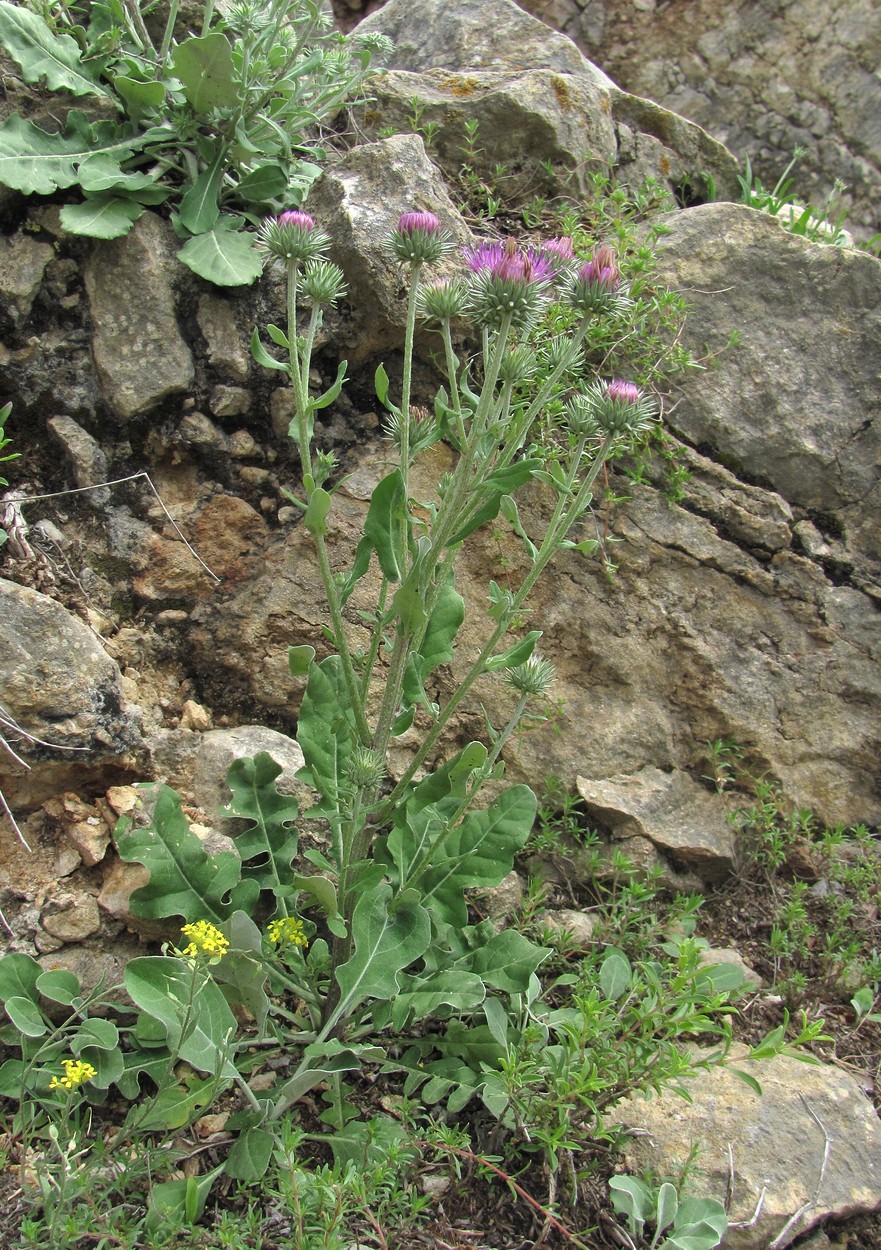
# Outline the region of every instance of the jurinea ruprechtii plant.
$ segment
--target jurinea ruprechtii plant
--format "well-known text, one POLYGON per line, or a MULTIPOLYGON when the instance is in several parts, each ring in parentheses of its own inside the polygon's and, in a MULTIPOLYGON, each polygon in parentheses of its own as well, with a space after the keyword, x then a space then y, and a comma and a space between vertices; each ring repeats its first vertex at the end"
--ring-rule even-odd
POLYGON ((237 0, 220 16, 211 0, 205 3, 200 32, 177 39, 178 0, 169 0, 163 31, 152 36, 145 21, 154 6, 137 0, 99 0, 71 11, 62 3, 18 4, 0 0, 0 34, 5 50, 16 60, 26 81, 86 100, 91 110, 70 109, 62 130, 47 131, 15 113, 0 128, 0 182, 20 192, 41 195, 76 188, 83 198, 62 208, 61 223, 68 232, 109 240, 124 235, 148 206, 170 204, 175 231, 184 242, 178 257, 196 273, 217 285, 251 284, 262 270, 247 223, 257 224, 267 212, 303 200, 324 156, 317 142, 318 127, 361 90, 374 57, 391 50, 385 36, 345 37, 335 32, 320 0, 237 0))
MULTIPOLYGON (((516 1137, 528 1116, 552 1167, 570 1145, 573 1095, 591 1125, 621 1090, 680 1078, 693 1064, 674 1039, 708 1034, 726 1041, 720 1016, 740 974, 700 967, 694 942, 676 948, 669 975, 652 959, 634 963, 615 945, 598 952, 583 978, 557 977, 554 993, 571 990, 571 1006, 546 1006, 536 971, 551 952, 519 931, 471 919, 467 892, 494 886, 507 874, 533 828, 537 799, 526 785, 503 787, 503 750, 525 717, 540 717, 554 668, 536 652, 540 631, 521 632, 531 590, 560 551, 592 549, 577 533, 604 463, 655 421, 654 407, 631 382, 585 378, 581 343, 596 318, 617 316, 628 300, 609 246, 578 262, 567 238, 525 248, 511 240, 468 248, 459 275, 425 282, 424 273, 453 250, 432 213, 404 213, 387 244, 409 278, 403 373, 398 401, 381 366, 375 382, 399 460, 374 489, 350 568, 336 574, 330 556, 334 460, 314 446, 314 417, 341 393, 347 365, 323 394, 310 393, 313 349, 324 315, 344 291, 344 274, 326 256, 330 241, 307 214, 292 209, 262 225, 259 246, 287 272, 287 326, 266 328, 280 359, 253 334, 256 361, 286 376, 296 401, 290 431, 302 468, 302 523, 313 539, 327 599, 333 652, 319 661, 311 645, 289 648, 290 673, 306 680, 297 733, 316 802, 306 815, 325 824, 326 841, 299 853, 299 804, 276 788, 280 767, 266 754, 234 762, 227 775, 234 850, 209 855, 189 827, 177 795, 165 786, 145 787, 143 809, 121 823, 115 839, 121 857, 147 867, 150 881, 131 896, 133 913, 154 920, 183 916, 184 944, 129 961, 123 985, 135 1019, 101 987, 86 995, 71 971, 44 972, 31 956, 13 953, 0 960, 0 998, 10 1023, 2 1037, 22 1051, 0 1068, 0 1093, 18 1100, 21 1138, 57 1146, 58 1168, 37 1150, 45 1204, 60 1218, 66 1206, 56 1181, 74 1185, 80 1099, 100 1100, 113 1085, 133 1104, 114 1142, 138 1154, 145 1136, 190 1124, 225 1089, 236 1088, 245 1102, 225 1126, 237 1136, 224 1162, 202 1177, 153 1183, 149 1223, 180 1212, 195 1222, 220 1171, 243 1182, 258 1180, 281 1154, 297 1101, 322 1086, 324 1135, 340 1168, 404 1148, 406 1129, 388 1117, 359 1122, 347 1078, 368 1063, 401 1080, 405 1097, 458 1112, 475 1097, 516 1137), (450 662, 466 608, 456 586, 456 557, 471 535, 501 515, 522 544, 526 568, 518 584, 488 581, 486 637, 451 696, 438 706, 425 689, 435 669, 450 662), (506 722, 443 758, 443 741, 457 710, 487 680, 504 680, 511 692, 506 722), (429 415, 410 403, 414 339, 419 316, 439 330, 448 380, 429 415), (457 461, 429 501, 412 498, 414 459, 441 438, 454 446, 457 461), (288 1064, 277 1086, 256 1092, 248 1082, 257 1041, 285 1052, 288 1064), (526 532, 514 494, 530 481, 545 486, 547 510, 539 532, 526 532), (551 298, 566 301, 572 314, 570 332, 541 344, 537 328, 551 298), (358 646, 347 626, 348 602, 368 574, 375 580, 375 611, 359 619, 358 646), (421 733, 408 767, 396 782, 385 774, 389 747, 411 729, 421 733), (452 323, 470 318, 482 345, 475 359, 459 359, 452 323), (639 1044, 629 1051, 615 1043, 621 1020, 639 1044), (73 1130, 62 1142, 57 1122, 64 1107, 73 1130), (239 1004, 253 1024, 242 1029, 229 1005, 239 1004), (660 1001, 669 1035, 658 1045, 660 1001), (628 1059, 611 1076, 611 1055, 628 1059)), ((782 1026, 765 1052, 785 1046, 782 1026)))

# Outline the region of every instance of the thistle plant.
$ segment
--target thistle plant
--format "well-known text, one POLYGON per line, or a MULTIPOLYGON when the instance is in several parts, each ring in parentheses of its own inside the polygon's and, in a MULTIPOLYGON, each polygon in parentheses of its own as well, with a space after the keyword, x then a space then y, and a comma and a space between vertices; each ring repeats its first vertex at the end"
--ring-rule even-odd
POLYGON ((594 482, 607 460, 655 421, 655 406, 629 381, 581 378, 573 391, 583 339, 595 317, 615 317, 627 300, 611 248, 601 247, 589 263, 578 265, 569 239, 524 247, 515 240, 481 243, 465 251, 459 275, 439 280, 430 272, 454 247, 434 214, 414 211, 401 216, 386 245, 403 269, 409 289, 399 402, 381 365, 375 380, 398 462, 374 489, 360 541, 348 572, 334 574, 329 553, 333 506, 332 465, 313 448, 314 413, 336 399, 345 378, 345 363, 325 394, 310 395, 309 378, 316 334, 325 313, 345 292, 343 274, 325 257, 330 243, 306 214, 286 213, 265 223, 259 240, 269 260, 286 270, 288 325, 267 330, 287 359, 272 357, 255 330, 251 348, 258 363, 287 374, 297 412, 288 431, 301 459, 302 498, 291 496, 313 538, 327 601, 334 652, 319 662, 310 647, 291 648, 291 672, 307 679, 296 733, 329 835, 327 854, 313 856, 325 886, 307 885, 332 934, 328 969, 307 1052, 272 1109, 276 1117, 325 1073, 328 1055, 339 1056, 340 1040, 443 1008, 494 1016, 506 994, 524 992, 547 952, 521 935, 470 922, 464 892, 499 883, 531 832, 537 800, 527 786, 495 787, 491 802, 481 803, 482 787, 502 778, 504 747, 554 683, 553 666, 536 651, 540 630, 515 636, 535 584, 559 551, 579 545, 568 537, 590 510, 594 482), (456 559, 468 537, 502 513, 524 545, 528 568, 518 586, 488 584, 488 634, 451 695, 439 706, 425 691, 431 673, 450 661, 466 607, 456 587, 456 559), (505 724, 487 726, 488 742, 470 742, 443 761, 443 744, 458 708, 495 674, 507 684, 513 698, 505 724), (447 377, 430 416, 411 402, 415 328, 420 317, 440 334, 447 377), (456 465, 439 484, 436 500, 419 502, 412 497, 411 473, 416 456, 444 437, 457 451, 456 465), (567 301, 575 313, 573 329, 539 370, 532 333, 552 297, 567 301), (379 580, 368 645, 355 647, 345 613, 353 591, 374 567, 379 580), (549 514, 540 533, 530 536, 520 518, 514 492, 535 480, 549 491, 549 514), (402 776, 393 782, 385 772, 392 742, 416 725, 422 736, 402 776), (535 437, 536 420, 552 402, 561 409, 559 445, 551 455, 535 437), (454 349, 453 324, 471 321, 482 343, 477 357, 463 361, 454 349))

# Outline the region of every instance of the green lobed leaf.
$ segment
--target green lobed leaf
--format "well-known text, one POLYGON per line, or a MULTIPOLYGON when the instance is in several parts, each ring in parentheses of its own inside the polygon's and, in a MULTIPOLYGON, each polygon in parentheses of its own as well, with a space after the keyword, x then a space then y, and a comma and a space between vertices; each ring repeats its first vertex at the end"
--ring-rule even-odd
POLYGON ((629 1232, 635 1237, 640 1237, 645 1221, 651 1217, 653 1206, 651 1195, 646 1185, 638 1178, 627 1175, 610 1177, 609 1183, 612 1205, 615 1212, 626 1217, 629 1232))
POLYGON ((530 979, 538 967, 551 953, 548 949, 537 946, 515 930, 509 929, 497 934, 476 950, 470 961, 471 970, 480 977, 486 984, 504 992, 523 993, 528 989, 530 979))
POLYGON ((149 869, 150 883, 132 893, 130 904, 134 915, 155 919, 178 915, 189 921, 204 919, 219 925, 232 909, 231 895, 241 876, 241 859, 231 851, 208 855, 198 838, 191 831, 182 810, 180 797, 166 785, 151 785, 140 788, 150 817, 149 823, 141 827, 121 821, 115 839, 119 856, 127 862, 139 862, 149 869))
POLYGON ((247 204, 264 205, 282 196, 287 188, 287 175, 282 166, 277 163, 268 163, 259 166, 240 179, 236 187, 236 198, 247 204))
POLYGON ((153 1233, 172 1221, 179 1222, 184 1214, 189 1224, 194 1224, 202 1215, 213 1185, 224 1170, 224 1163, 198 1178, 190 1177, 186 1180, 175 1180, 153 1185, 150 1192, 147 1216, 145 1224, 148 1233, 153 1233))
POLYGON ((222 810, 222 815, 241 818, 249 822, 248 828, 234 834, 236 850, 242 859, 242 874, 255 882, 261 891, 272 891, 277 903, 288 893, 292 863, 298 850, 298 836, 294 825, 299 815, 299 805, 293 796, 280 794, 275 782, 284 769, 266 752, 261 752, 252 759, 238 759, 229 767, 226 780, 232 797, 222 810))
POLYGON ((178 211, 179 222, 194 235, 200 235, 212 230, 216 224, 220 215, 219 198, 223 177, 223 153, 219 152, 208 168, 202 171, 181 199, 178 211))
MULTIPOLYGON (((438 913, 441 918, 452 925, 461 927, 467 924, 468 912, 464 891, 473 888, 486 889, 497 885, 512 868, 515 854, 525 845, 533 826, 536 808, 535 795, 526 785, 506 789, 485 809, 471 810, 455 828, 446 829, 443 805, 436 809, 427 808, 417 817, 408 820, 408 831, 413 838, 424 841, 426 821, 432 822, 442 838, 431 854, 430 864, 421 871, 419 881, 425 903, 438 913)), ((428 835, 432 842, 436 836, 434 827, 428 835)))
POLYGON ((110 192, 88 196, 82 203, 62 206, 60 216, 61 224, 66 231, 72 234, 103 239, 114 239, 128 234, 134 223, 145 211, 144 206, 135 200, 121 197, 110 192))
MULTIPOLYGON (((101 151, 80 163, 78 174, 79 183, 85 192, 90 193, 113 190, 140 191, 157 186, 155 175, 141 171, 126 172, 121 168, 120 160, 109 153, 101 151)), ((167 190, 163 188, 163 194, 168 194, 167 190)))
POLYGON ((418 653, 412 653, 403 691, 405 701, 410 704, 421 702, 424 697, 424 684, 430 674, 439 666, 450 662, 453 657, 453 642, 464 620, 464 601, 455 588, 455 579, 452 571, 440 588, 434 608, 429 619, 424 638, 418 653))
POLYGON ((599 979, 600 987, 605 997, 611 1001, 615 1001, 622 997, 630 988, 633 974, 630 962, 625 953, 617 948, 609 947, 600 969, 599 979))
POLYGON ((38 980, 43 972, 39 963, 28 954, 14 952, 3 955, 0 959, 0 1003, 16 996, 28 998, 37 1005, 39 1000, 38 980))
POLYGON ((126 103, 128 115, 137 122, 145 113, 159 110, 165 101, 166 89, 164 82, 153 80, 145 81, 120 74, 113 77, 113 87, 126 103))
POLYGON ((488 496, 480 506, 464 523, 449 541, 449 546, 454 546, 484 524, 497 516, 504 498, 541 468, 544 462, 536 458, 524 460, 491 473, 482 484, 483 491, 489 491, 488 496))
POLYGON ((230 1041, 236 1034, 236 1021, 221 991, 210 976, 194 970, 187 961, 169 956, 144 956, 130 960, 123 975, 126 990, 137 1007, 161 1023, 165 1030, 169 1048, 198 1070, 234 1079, 237 1071, 228 1056, 230 1041), (196 993, 192 993, 192 981, 194 974, 198 979, 196 993), (188 1034, 182 1038, 184 1021, 188 1019, 188 1034))
POLYGON ((382 572, 389 581, 396 583, 401 582, 406 561, 406 551, 401 551, 401 538, 407 516, 406 490, 400 469, 396 469, 378 483, 373 492, 364 525, 362 544, 369 544, 370 550, 375 551, 382 572))
POLYGON ((276 1137, 268 1130, 260 1127, 252 1127, 239 1135, 230 1150, 225 1163, 225 1171, 227 1175, 236 1180, 246 1183, 258 1181, 265 1175, 270 1162, 276 1137))
POLYGON ((54 1002, 69 1006, 80 996, 81 991, 78 977, 72 970, 60 968, 41 973, 36 982, 36 987, 40 995, 54 1002))
POLYGON ((287 362, 278 361, 267 352, 260 341, 259 330, 256 326, 252 335, 250 347, 252 356, 257 363, 265 367, 280 371, 289 372, 289 366, 287 362))
POLYGON ((0 0, 0 41, 5 49, 20 66, 25 81, 29 83, 44 82, 52 90, 68 91, 77 96, 92 95, 111 98, 101 85, 81 63, 81 51, 76 41, 67 34, 54 32, 38 14, 20 5, 0 0))
POLYGON ((503 669, 516 667, 526 662, 531 656, 539 639, 542 635, 542 631, 533 630, 529 632, 526 637, 504 652, 491 657, 485 662, 484 671, 493 672, 503 669))
POLYGON ((23 1036, 30 1038, 37 1038, 45 1035, 48 1031, 48 1027, 38 1006, 29 998, 12 996, 6 999, 4 1003, 4 1008, 12 1023, 23 1036))
POLYGON ((99 152, 112 156, 117 162, 126 159, 142 148, 149 137, 148 131, 136 138, 122 136, 119 127, 109 123, 90 124, 81 112, 73 110, 68 116, 66 129, 58 134, 51 134, 15 114, 11 115, 0 130, 0 183, 27 194, 49 195, 60 189, 65 189, 78 183, 78 167, 99 152))
POLYGON ((483 1004, 486 994, 484 981, 475 973, 469 973, 456 969, 438 971, 427 977, 405 976, 390 1005, 390 1020, 395 1031, 399 1033, 412 1021, 423 1021, 440 1007, 445 1006, 460 1012, 472 1011, 483 1004))
POLYGON ((239 98, 239 84, 230 42, 223 33, 216 31, 203 36, 195 36, 185 40, 176 49, 173 62, 173 71, 182 84, 186 99, 196 113, 204 116, 216 109, 236 106, 239 98))
POLYGON ((254 235, 224 226, 222 217, 213 229, 190 239, 178 252, 178 258, 194 272, 217 286, 239 286, 252 284, 262 273, 262 259, 254 247, 254 235))
POLYGON ((321 487, 316 487, 312 492, 303 520, 303 524, 309 532, 315 535, 324 535, 327 531, 327 525, 326 520, 332 506, 332 496, 321 487))
POLYGON ((342 792, 346 784, 347 767, 357 738, 355 716, 350 704, 341 661, 338 656, 329 656, 319 664, 311 664, 306 690, 301 705, 296 737, 305 757, 309 779, 325 800, 330 810, 338 811, 342 802, 342 792))
POLYGON ((393 892, 388 883, 381 883, 360 895, 352 916, 352 934, 355 948, 352 957, 336 970, 336 979, 341 992, 341 1000, 337 1011, 342 1019, 360 1002, 368 998, 391 999, 398 992, 401 973, 424 953, 430 942, 431 928, 428 912, 418 904, 405 904, 391 911, 393 892))

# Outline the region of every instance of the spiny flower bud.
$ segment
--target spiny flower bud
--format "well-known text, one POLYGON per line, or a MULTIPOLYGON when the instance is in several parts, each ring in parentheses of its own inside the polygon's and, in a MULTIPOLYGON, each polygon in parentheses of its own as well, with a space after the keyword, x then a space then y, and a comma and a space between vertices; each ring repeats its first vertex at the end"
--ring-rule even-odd
POLYGON ((307 263, 299 284, 299 291, 305 299, 318 306, 330 306, 345 295, 347 289, 342 269, 331 261, 323 258, 319 260, 312 260, 307 263))
POLYGON ((507 684, 519 693, 534 696, 544 695, 552 685, 556 677, 555 668, 551 662, 534 653, 527 661, 516 667, 506 669, 504 675, 507 684))
POLYGON ((554 276, 554 270, 550 258, 532 248, 522 252, 513 238, 504 243, 486 242, 465 251, 465 258, 473 274, 469 295, 469 309, 479 325, 498 328, 508 316, 513 326, 521 328, 533 321, 547 299, 547 290, 554 276))
POLYGON ((458 278, 434 281, 420 287, 417 296, 417 308, 421 317, 426 320, 433 320, 443 323, 451 321, 463 315, 467 299, 467 292, 464 282, 458 278))
POLYGON ((526 381, 536 373, 536 362, 535 353, 525 345, 520 345, 508 351, 501 363, 499 371, 499 378, 504 383, 516 383, 526 381))
POLYGON ((266 218, 258 232, 256 246, 265 253, 269 259, 279 260, 286 264, 294 264, 320 257, 330 245, 330 240, 326 233, 316 227, 312 217, 298 210, 288 210, 275 217, 266 218))
POLYGON ((407 263, 435 263, 451 252, 455 246, 449 232, 441 229, 437 216, 430 212, 413 212, 401 214, 396 228, 387 241, 386 246, 400 261, 407 263))
POLYGON ((379 784, 385 775, 385 765, 383 756, 379 751, 358 744, 353 751, 348 762, 346 771, 349 779, 356 788, 372 788, 379 784))
POLYGON ((620 380, 610 382, 598 381, 589 385, 582 398, 585 411, 590 413, 600 433, 604 435, 626 435, 634 437, 646 432, 657 415, 653 400, 642 395, 635 383, 620 380))
POLYGON ((607 313, 617 310, 624 302, 621 279, 614 252, 607 243, 599 247, 590 261, 586 262, 570 280, 567 294, 571 303, 583 313, 607 313))

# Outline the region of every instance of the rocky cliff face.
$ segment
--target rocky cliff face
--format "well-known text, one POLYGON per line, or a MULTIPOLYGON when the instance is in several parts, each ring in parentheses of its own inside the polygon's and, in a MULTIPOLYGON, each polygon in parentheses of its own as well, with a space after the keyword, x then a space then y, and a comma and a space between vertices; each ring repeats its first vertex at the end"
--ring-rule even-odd
POLYGON ((816 202, 824 202, 838 179, 848 187, 839 203, 850 210, 850 224, 860 237, 869 238, 881 229, 878 207, 881 184, 881 117, 878 106, 878 68, 881 57, 881 32, 875 0, 846 0, 834 5, 773 0, 746 0, 721 6, 708 0, 604 0, 523 0, 523 7, 569 36, 624 89, 651 99, 703 126, 742 160, 748 155, 768 186, 772 186, 798 147, 806 149, 798 173, 799 188, 816 202))

